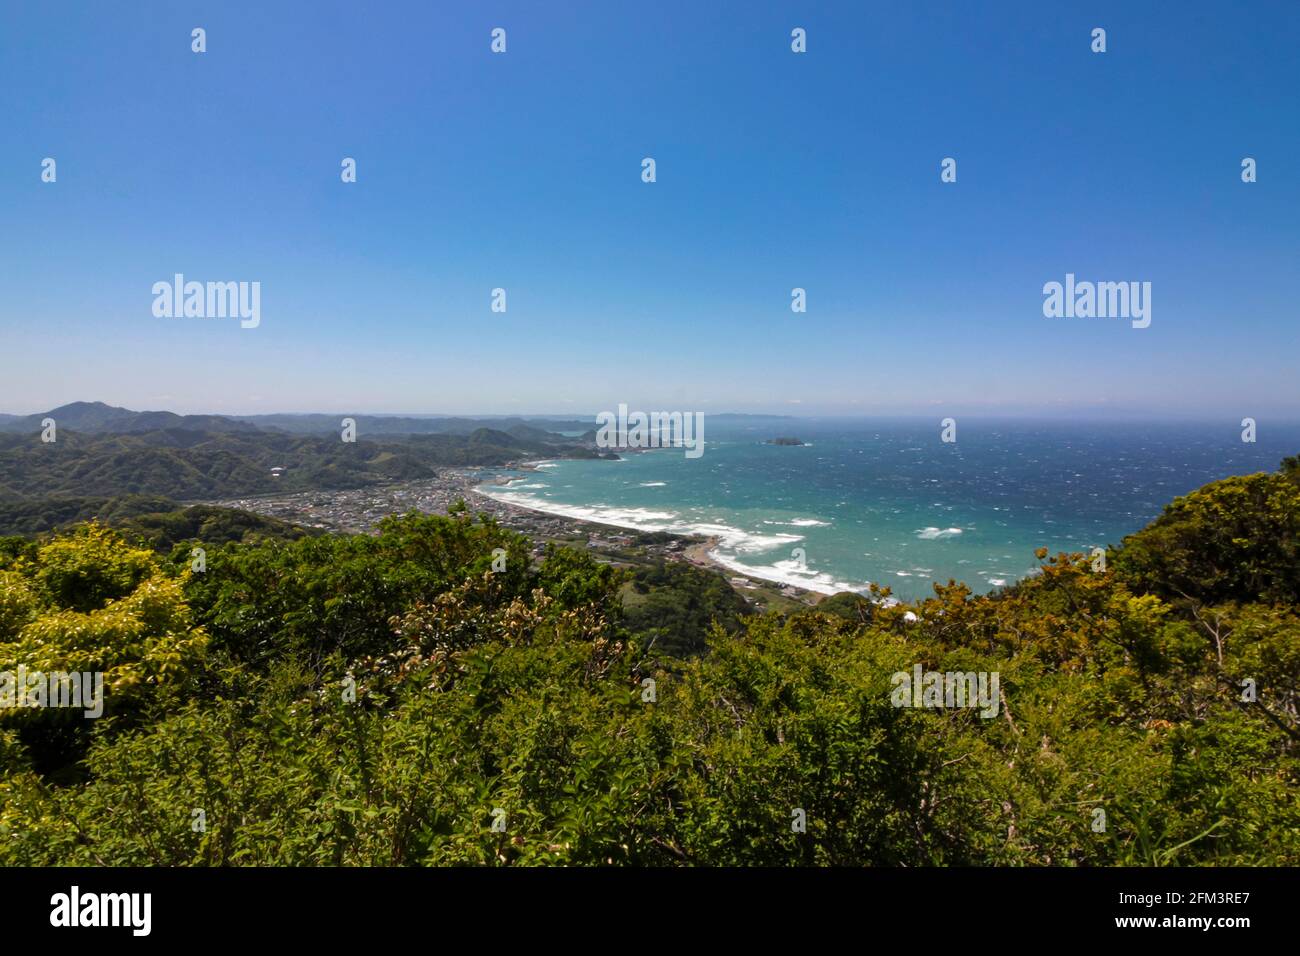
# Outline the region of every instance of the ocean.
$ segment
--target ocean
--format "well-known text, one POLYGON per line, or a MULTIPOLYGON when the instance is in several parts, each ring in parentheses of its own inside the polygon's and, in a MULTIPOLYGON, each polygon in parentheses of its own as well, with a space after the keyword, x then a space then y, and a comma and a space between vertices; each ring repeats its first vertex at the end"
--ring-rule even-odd
POLYGON ((719 540, 713 558, 739 572, 826 593, 885 585, 904 601, 932 595, 932 582, 962 581, 981 593, 1012 583, 1036 568, 1035 549, 1085 552, 1114 543, 1149 523, 1171 499, 1221 477, 1276 469, 1282 457, 1300 452, 1300 424, 1261 425, 1256 443, 1243 443, 1237 420, 1200 424, 1137 424, 959 420, 956 442, 942 443, 938 416, 933 420, 890 420, 706 418, 704 454, 692 460, 680 448, 627 453, 622 461, 548 461, 531 470, 499 473, 509 484, 484 484, 482 492, 520 506, 630 528, 710 535, 719 540), (799 447, 768 444, 775 437, 796 437, 806 443, 799 447))

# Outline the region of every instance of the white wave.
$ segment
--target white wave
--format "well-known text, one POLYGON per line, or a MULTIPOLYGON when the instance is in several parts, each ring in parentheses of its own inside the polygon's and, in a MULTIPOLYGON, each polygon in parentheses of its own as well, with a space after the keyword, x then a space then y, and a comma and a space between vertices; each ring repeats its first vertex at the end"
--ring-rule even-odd
POLYGON ((661 481, 654 481, 650 482, 643 482, 639 484, 639 487, 662 487, 667 485, 667 482, 661 481))
MULTIPOLYGON (((663 531, 685 535, 698 535, 716 539, 717 545, 710 553, 710 558, 722 566, 737 573, 824 594, 832 594, 844 591, 867 592, 869 584, 836 579, 832 574, 811 569, 793 555, 780 557, 765 564, 748 564, 742 557, 767 553, 783 548, 789 549, 806 538, 801 534, 790 532, 762 532, 743 529, 710 518, 707 509, 692 506, 681 512, 605 504, 577 505, 556 502, 528 492, 539 489, 534 484, 490 485, 480 485, 476 490, 487 497, 520 507, 584 521, 645 531, 663 531)), ((786 521, 764 520, 762 524, 768 526, 802 527, 825 526, 831 522, 805 518, 786 521)), ((915 534, 922 539, 938 539, 962 534, 961 528, 932 528, 919 529, 915 534)), ((917 567, 893 572, 900 578, 923 576, 929 569, 917 567)), ((985 577, 991 586, 1004 586, 1005 578, 985 577)))
POLYGON ((963 529, 954 527, 943 529, 935 527, 929 527, 916 530, 917 537, 923 540, 933 540, 953 537, 963 533, 963 529))
POLYGON ((746 531, 724 524, 709 522, 700 522, 681 526, 689 533, 718 538, 721 546, 728 549, 748 553, 761 553, 804 540, 803 535, 779 534, 765 535, 746 531))
POLYGON ((721 548, 740 553, 761 553, 802 541, 804 536, 793 534, 758 534, 717 522, 686 520, 676 512, 599 504, 587 506, 558 503, 514 490, 489 485, 478 487, 478 491, 488 497, 510 504, 543 512, 590 522, 647 531, 665 531, 685 535, 697 535, 716 538, 721 548))
POLYGON ((709 553, 711 558, 728 569, 749 576, 824 594, 832 594, 844 591, 866 591, 867 585, 838 580, 826 573, 812 571, 793 559, 780 561, 767 565, 748 565, 718 549, 709 553))
POLYGON ((489 486, 480 486, 477 490, 486 496, 505 503, 561 516, 592 522, 644 530, 671 530, 670 524, 677 516, 676 512, 658 511, 641 508, 616 507, 607 505, 571 505, 540 499, 535 496, 517 492, 512 489, 502 489, 489 486))

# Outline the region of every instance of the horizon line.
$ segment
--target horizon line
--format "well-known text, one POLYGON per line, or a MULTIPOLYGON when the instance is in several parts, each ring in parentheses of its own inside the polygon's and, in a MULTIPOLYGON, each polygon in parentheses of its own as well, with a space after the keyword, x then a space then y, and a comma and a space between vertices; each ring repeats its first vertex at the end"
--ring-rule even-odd
MULTIPOLYGON (((937 408, 931 411, 861 411, 789 412, 728 410, 712 412, 694 409, 707 417, 722 418, 788 419, 801 421, 928 420, 935 417, 960 417, 975 421, 1062 422, 1081 424, 1205 424, 1230 421, 1239 426, 1242 417, 1271 419, 1271 424, 1300 425, 1300 412, 1285 412, 1275 415, 1266 410, 1217 416, 1203 411, 1191 413, 1157 413, 1116 408, 1100 409, 1094 406, 1062 407, 1038 411, 981 409, 977 411, 963 410, 957 402, 954 409, 937 408)), ((226 411, 177 411, 167 408, 138 409, 97 400, 77 400, 29 412, 0 412, 0 418, 18 419, 51 413, 71 405, 96 405, 137 414, 166 413, 182 416, 206 416, 238 420, 251 418, 329 416, 366 416, 375 418, 448 419, 488 420, 493 419, 524 418, 598 422, 599 413, 526 411, 462 412, 369 411, 345 408, 330 410, 230 412, 226 411)), ((645 411, 662 411, 658 405, 647 404, 645 411)))

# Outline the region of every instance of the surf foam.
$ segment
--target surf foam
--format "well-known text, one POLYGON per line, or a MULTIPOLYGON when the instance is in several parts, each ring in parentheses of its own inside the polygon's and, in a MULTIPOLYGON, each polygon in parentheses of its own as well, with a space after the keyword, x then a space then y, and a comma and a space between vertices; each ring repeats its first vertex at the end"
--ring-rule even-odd
POLYGON ((935 540, 954 537, 963 533, 963 529, 954 527, 943 529, 935 527, 929 527, 916 530, 917 537, 923 540, 935 540))

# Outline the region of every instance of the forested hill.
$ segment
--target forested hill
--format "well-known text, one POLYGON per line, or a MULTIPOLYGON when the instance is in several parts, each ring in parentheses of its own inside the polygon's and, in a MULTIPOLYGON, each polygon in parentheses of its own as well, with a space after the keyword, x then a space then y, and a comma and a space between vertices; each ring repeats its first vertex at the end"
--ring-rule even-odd
POLYGON ((136 411, 99 402, 73 402, 48 411, 22 416, 0 415, 0 431, 19 434, 39 434, 46 419, 53 419, 58 428, 87 433, 127 433, 177 429, 214 432, 255 432, 257 428, 250 423, 214 415, 180 415, 166 411, 136 411))
POLYGON ((1044 865, 1300 865, 1300 459, 1273 473, 1227 478, 1180 498, 1105 556, 1040 554, 1039 572, 991 596, 953 582, 911 606, 845 599, 787 616, 734 613, 702 582, 652 572, 635 579, 583 552, 551 546, 537 563, 529 541, 467 511, 387 518, 377 535, 248 538, 218 515, 169 520, 173 536, 145 548, 95 523, 42 541, 0 538, 0 669, 102 671, 105 720, 56 709, 0 709, 0 865, 1044 865), (981 708, 897 696, 897 680, 918 670, 999 680, 981 708), (719 621, 707 635, 691 604, 719 621), (690 597, 649 600, 666 587, 690 597))
POLYGON ((476 430, 486 428, 507 433, 517 438, 547 442, 563 442, 560 432, 578 433, 590 428, 590 418, 582 421, 541 418, 508 417, 474 418, 446 416, 410 416, 341 414, 271 414, 235 416, 211 415, 181 415, 167 411, 136 411, 99 402, 73 402, 48 411, 21 416, 0 414, 0 432, 39 433, 46 418, 54 419, 60 428, 92 433, 126 433, 176 429, 211 432, 232 431, 250 432, 263 431, 313 435, 336 435, 343 417, 351 417, 357 424, 358 432, 366 436, 440 434, 468 436, 476 430))
POLYGON ((356 442, 343 442, 340 418, 328 430, 312 434, 275 430, 217 416, 178 416, 168 412, 134 412, 97 403, 77 403, 48 412, 0 422, 0 504, 55 496, 106 497, 125 495, 155 495, 184 500, 306 490, 355 488, 386 481, 432 477, 440 467, 501 465, 529 457, 591 457, 594 449, 521 421, 505 429, 457 419, 457 431, 404 434, 380 432, 377 438, 368 437, 366 417, 356 419, 356 442), (44 419, 55 421, 54 442, 41 441, 44 419))
POLYGON ((235 509, 209 505, 182 506, 166 498, 144 495, 128 495, 114 498, 54 496, 0 503, 0 535, 27 536, 93 521, 115 528, 129 537, 166 550, 180 542, 193 539, 216 543, 240 542, 272 537, 290 540, 325 532, 235 509))

